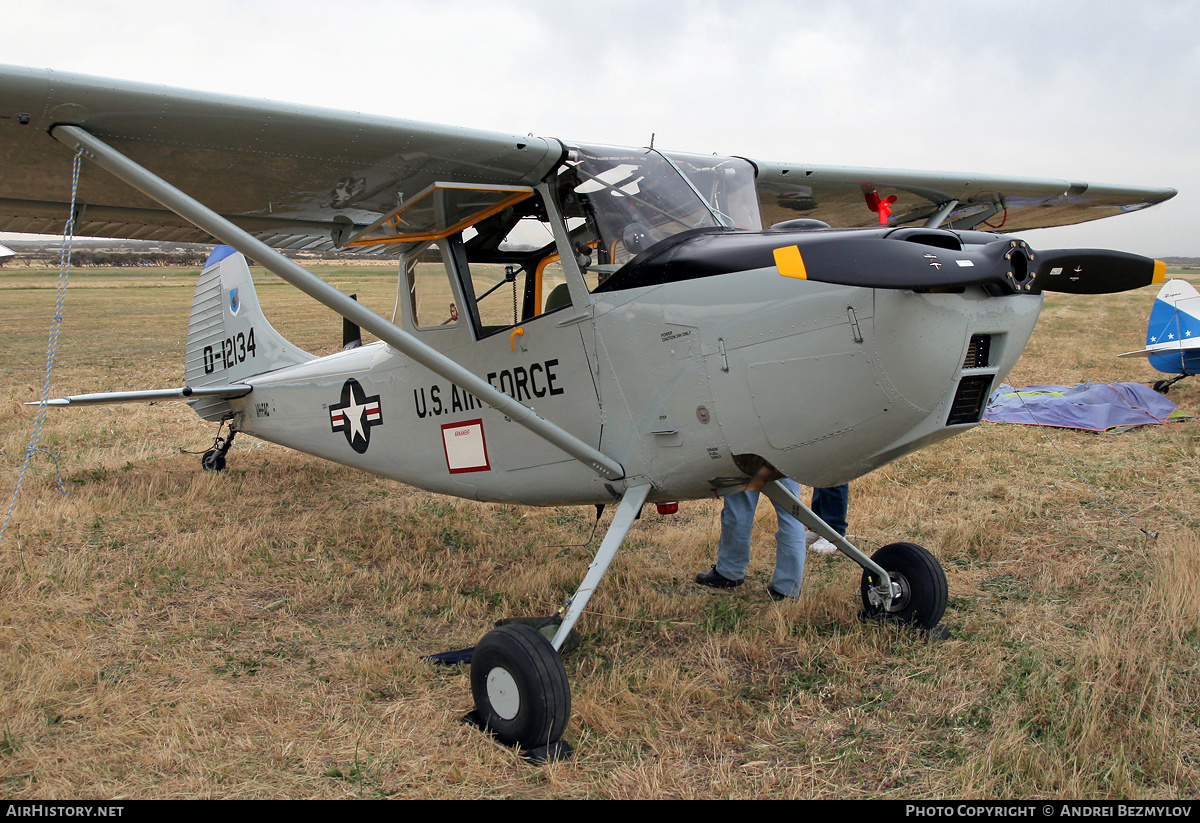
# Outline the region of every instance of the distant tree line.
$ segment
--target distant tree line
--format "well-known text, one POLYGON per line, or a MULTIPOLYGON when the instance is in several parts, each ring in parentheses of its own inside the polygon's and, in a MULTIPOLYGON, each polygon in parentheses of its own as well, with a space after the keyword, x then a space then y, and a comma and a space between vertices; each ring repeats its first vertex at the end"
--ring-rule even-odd
POLYGON ((72 264, 80 266, 135 267, 198 266, 204 263, 208 252, 194 251, 155 251, 151 252, 78 250, 72 254, 72 264))
MULTIPOLYGON (((72 266, 89 267, 155 267, 176 266, 185 267, 200 266, 206 259, 209 252, 201 250, 137 251, 74 249, 71 256, 72 266)), ((58 251, 50 252, 21 253, 12 257, 0 258, 0 266, 5 264, 29 266, 33 265, 53 267, 58 265, 59 259, 58 251)))

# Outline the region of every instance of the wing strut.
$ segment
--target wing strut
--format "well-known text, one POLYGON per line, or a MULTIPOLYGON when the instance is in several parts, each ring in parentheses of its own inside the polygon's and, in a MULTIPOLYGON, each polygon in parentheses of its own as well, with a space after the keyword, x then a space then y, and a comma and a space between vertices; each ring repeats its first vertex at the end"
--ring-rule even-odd
POLYGON ((938 205, 937 210, 924 222, 924 227, 929 228, 936 228, 942 225, 946 219, 958 204, 958 200, 952 198, 938 205))
POLYGON ((438 352, 333 287, 259 240, 77 126, 62 125, 51 128, 51 136, 73 149, 82 147, 93 160, 116 177, 255 261, 343 317, 363 328, 435 373, 469 392, 482 401, 586 465, 608 480, 618 480, 624 477, 623 467, 619 463, 497 389, 450 358, 438 352))

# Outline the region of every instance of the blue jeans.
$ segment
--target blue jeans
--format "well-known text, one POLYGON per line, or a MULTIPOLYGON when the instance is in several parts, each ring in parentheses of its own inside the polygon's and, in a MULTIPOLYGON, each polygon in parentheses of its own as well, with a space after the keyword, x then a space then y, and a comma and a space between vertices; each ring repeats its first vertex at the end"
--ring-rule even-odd
POLYGON ((822 488, 814 488, 811 508, 815 514, 841 535, 845 536, 847 529, 848 495, 848 483, 836 487, 822 488))
MULTIPOLYGON (((745 491, 726 496, 721 517, 722 529, 719 543, 716 571, 730 580, 743 580, 750 557, 750 545, 755 513, 760 493, 745 491)), ((779 593, 792 597, 799 596, 806 554, 804 526, 788 513, 776 507, 778 526, 776 537, 776 565, 771 585, 779 593)), ((781 481, 794 494, 799 495, 799 483, 786 478, 781 481)))

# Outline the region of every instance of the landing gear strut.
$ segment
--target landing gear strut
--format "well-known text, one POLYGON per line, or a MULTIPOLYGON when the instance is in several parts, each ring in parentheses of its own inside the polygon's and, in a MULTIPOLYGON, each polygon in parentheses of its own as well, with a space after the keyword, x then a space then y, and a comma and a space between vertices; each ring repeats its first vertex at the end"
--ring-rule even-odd
POLYGON ((947 605, 948 587, 944 572, 935 557, 923 547, 910 543, 894 543, 886 545, 869 557, 831 528, 779 482, 769 482, 762 491, 778 505, 782 505, 807 527, 836 545, 838 549, 863 568, 861 590, 865 613, 908 623, 927 631, 934 630, 943 616, 947 605))
POLYGON ((501 626, 485 635, 475 649, 471 665, 471 680, 476 722, 504 744, 521 746, 537 761, 558 760, 570 755, 570 747, 560 739, 570 716, 570 692, 566 673, 559 655, 574 625, 603 576, 633 523, 650 490, 650 485, 639 485, 626 490, 584 580, 564 608, 565 613, 552 642, 532 627, 514 623, 501 626))
POLYGON ((201 461, 202 468, 206 471, 214 471, 219 472, 224 470, 226 466, 226 455, 232 446, 236 431, 231 428, 227 437, 217 437, 212 448, 204 452, 201 461))

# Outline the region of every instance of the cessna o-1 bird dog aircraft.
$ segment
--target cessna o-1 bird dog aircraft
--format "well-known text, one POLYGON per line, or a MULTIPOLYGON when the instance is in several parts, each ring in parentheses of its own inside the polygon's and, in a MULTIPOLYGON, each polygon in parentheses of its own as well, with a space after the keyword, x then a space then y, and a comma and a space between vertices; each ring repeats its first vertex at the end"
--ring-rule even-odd
POLYGON ((492 133, 18 68, 0 69, 0 230, 57 232, 74 202, 75 231, 81 235, 220 242, 202 272, 191 310, 183 388, 71 396, 49 402, 57 406, 184 397, 204 420, 228 422, 231 434, 204 458, 206 468, 222 469, 235 433, 251 435, 439 493, 484 500, 537 505, 615 504, 617 511, 581 584, 562 609, 553 642, 526 625, 507 625, 487 633, 475 649, 470 679, 479 719, 502 741, 529 749, 559 742, 571 710, 567 677, 558 653, 644 503, 711 497, 758 487, 863 567, 864 609, 931 629, 946 607, 946 579, 933 554, 911 543, 892 543, 869 557, 828 527, 776 480, 785 475, 811 486, 834 486, 978 424, 991 388, 1010 371, 1031 334, 1046 292, 1115 292, 1163 280, 1164 264, 1130 254, 1092 250, 1038 251, 1002 232, 1075 223, 1155 205, 1175 190, 1092 185, 1079 182, 803 165, 492 133), (315 358, 276 334, 259 307, 245 259, 249 257, 344 317, 349 341, 341 353, 315 358), (397 300, 390 320, 360 305, 276 251, 302 248, 379 249, 399 257, 397 300), (72 160, 80 151, 88 162, 72 200, 72 160), (380 341, 358 346, 360 327, 380 341))

